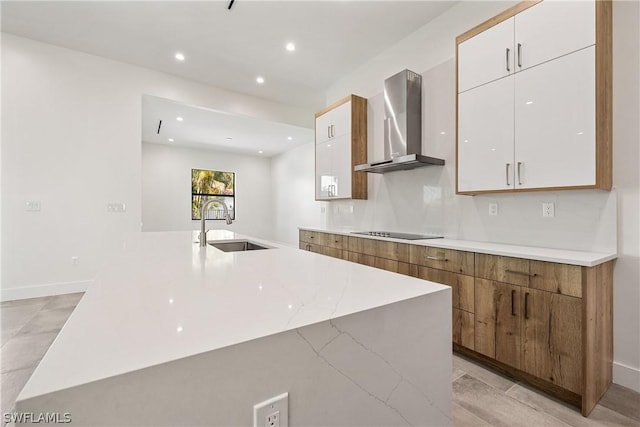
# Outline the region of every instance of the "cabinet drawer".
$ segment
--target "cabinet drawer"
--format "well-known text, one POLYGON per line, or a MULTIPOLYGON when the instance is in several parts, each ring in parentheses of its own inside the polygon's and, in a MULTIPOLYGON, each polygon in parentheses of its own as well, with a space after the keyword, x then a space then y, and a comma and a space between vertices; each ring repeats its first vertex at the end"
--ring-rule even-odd
POLYGON ((452 341, 460 345, 473 350, 475 349, 474 340, 475 342, 474 323, 474 314, 454 308, 452 310, 452 341))
POLYGON ((322 251, 323 247, 314 243, 300 242, 299 244, 299 248, 310 252, 318 253, 322 253, 322 251))
POLYGON ((540 261, 530 261, 530 272, 532 276, 530 279, 530 287, 541 290, 581 298, 582 296, 582 267, 578 266, 540 261))
POLYGON ((320 245, 332 248, 339 249, 343 249, 343 242, 346 237, 341 235, 325 233, 318 233, 318 240, 320 245))
POLYGON ((351 251, 347 251, 347 260, 353 262, 364 265, 371 266, 373 267, 375 263, 375 257, 368 255, 351 251))
POLYGON ((474 253, 454 250, 414 245, 410 245, 410 263, 441 270, 470 275, 474 275, 474 253))
POLYGON ((299 230, 299 240, 300 242, 313 243, 319 243, 318 240, 318 232, 305 230, 299 230))
POLYGON ((530 272, 530 261, 524 259, 475 253, 475 276, 486 279, 523 286, 529 286, 530 272))
POLYGON ((474 313, 474 277, 436 269, 420 266, 418 272, 418 277, 422 279, 444 284, 452 287, 452 301, 453 307, 474 313))
POLYGON ((353 237, 348 237, 348 250, 354 252, 377 257, 387 259, 403 262, 409 262, 409 246, 408 244, 370 239, 353 237))
POLYGON ((342 259, 343 257, 343 253, 342 249, 339 249, 326 246, 320 246, 319 253, 332 257, 342 259))

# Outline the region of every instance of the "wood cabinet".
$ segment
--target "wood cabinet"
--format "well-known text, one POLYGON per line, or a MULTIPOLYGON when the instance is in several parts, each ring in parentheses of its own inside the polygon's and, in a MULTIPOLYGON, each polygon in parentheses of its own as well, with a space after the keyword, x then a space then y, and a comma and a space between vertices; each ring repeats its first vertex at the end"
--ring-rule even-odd
POLYGON ((452 288, 452 340, 454 349, 491 367, 581 408, 583 415, 588 415, 612 382, 612 311, 613 261, 590 267, 464 251, 327 233, 300 230, 300 248, 362 264, 447 285, 452 288))
POLYGON ((481 24, 457 38, 457 194, 475 194, 491 192, 595 188, 610 190, 611 186, 611 90, 612 59, 611 54, 611 1, 556 2, 547 0, 540 2, 524 2, 481 24))
POLYGON ((363 172, 354 172, 354 165, 366 163, 367 153, 367 99, 351 95, 317 113, 316 114, 315 145, 315 192, 316 200, 350 199, 367 199, 367 174, 363 172))

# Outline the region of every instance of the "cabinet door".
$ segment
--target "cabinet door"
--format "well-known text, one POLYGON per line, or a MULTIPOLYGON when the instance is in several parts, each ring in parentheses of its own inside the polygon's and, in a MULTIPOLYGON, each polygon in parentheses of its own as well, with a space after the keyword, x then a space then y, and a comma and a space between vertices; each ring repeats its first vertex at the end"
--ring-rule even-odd
POLYGON ((458 93, 462 92, 508 75, 514 73, 514 52, 513 48, 514 26, 514 18, 510 18, 459 44, 457 55, 458 77, 458 93))
POLYGON ((327 144, 330 153, 331 161, 331 166, 332 176, 336 179, 330 197, 343 198, 350 198, 352 190, 352 172, 351 149, 351 143, 350 134, 345 134, 331 139, 327 144))
POLYGON ((520 71, 595 44, 595 1, 558 1, 546 0, 523 11, 515 16, 515 29, 516 71, 520 71))
POLYGON ((331 121, 330 125, 333 126, 330 130, 331 138, 334 138, 351 133, 351 121, 352 105, 350 100, 331 111, 331 121))
POLYGON ((460 94, 458 98, 458 149, 457 158, 458 192, 502 190, 514 189, 514 152, 513 75, 460 94))
POLYGON ((579 394, 582 394, 582 299, 539 290, 527 289, 523 291, 524 316, 523 327, 523 356, 522 369, 526 372, 579 394))
POLYGON ((515 151, 516 189, 584 186, 596 185, 595 130, 595 46, 579 51, 515 75, 515 151))
POLYGON ((452 340, 453 342, 469 349, 474 350, 474 314, 454 308, 452 310, 452 340))
POLYGON ((315 123, 315 140, 316 144, 324 142, 330 139, 331 110, 330 111, 316 118, 315 123))
POLYGON ((325 199, 331 197, 337 184, 337 178, 333 172, 332 163, 332 144, 328 141, 316 145, 315 154, 315 168, 316 178, 315 182, 316 188, 316 199, 325 199))

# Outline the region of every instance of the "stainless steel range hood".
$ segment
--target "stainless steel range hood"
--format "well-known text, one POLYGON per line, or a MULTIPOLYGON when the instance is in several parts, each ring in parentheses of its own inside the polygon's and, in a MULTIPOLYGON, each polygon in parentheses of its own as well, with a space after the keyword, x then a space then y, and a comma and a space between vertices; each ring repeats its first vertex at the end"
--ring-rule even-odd
POLYGON ((422 136, 422 79, 420 75, 409 70, 404 70, 385 80, 384 85, 384 159, 382 160, 355 166, 354 170, 373 173, 384 173, 399 170, 406 170, 424 166, 437 165, 444 165, 444 160, 426 156, 421 154, 422 136))

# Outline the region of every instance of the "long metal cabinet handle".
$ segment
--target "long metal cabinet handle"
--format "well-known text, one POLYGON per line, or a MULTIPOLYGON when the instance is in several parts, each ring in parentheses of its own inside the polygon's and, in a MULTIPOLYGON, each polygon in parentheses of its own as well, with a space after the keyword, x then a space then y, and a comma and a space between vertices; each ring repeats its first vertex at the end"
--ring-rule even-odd
POLYGON ((517 315, 515 313, 514 302, 516 290, 512 290, 511 293, 511 315, 513 316, 517 315))
POLYGON ((517 171, 518 181, 518 185, 523 185, 521 177, 521 167, 523 163, 524 162, 517 162, 517 171))
POLYGON ((521 55, 521 51, 522 45, 523 44, 519 43, 517 45, 517 63, 518 67, 522 68, 521 55))
POLYGON ((444 258, 432 256, 426 256, 426 259, 430 260, 437 261, 447 262, 449 260, 446 258, 444 258))
POLYGON ((335 125, 331 125, 331 137, 335 137, 334 126, 335 125))
POLYGON ((509 186, 511 185, 509 179, 509 173, 510 163, 506 163, 506 185, 509 186))
POLYGON ((330 126, 327 126, 327 137, 329 138, 331 137, 330 132, 330 126))
POLYGON ((529 318, 528 311, 528 307, 529 293, 525 293, 525 300, 524 315, 525 319, 527 319, 529 318))
POLYGON ((510 50, 509 48, 506 48, 506 69, 509 73, 510 71, 509 62, 510 50))
POLYGON ((513 274, 522 275, 530 277, 536 277, 537 275, 538 274, 533 274, 526 272, 519 271, 507 269, 506 268, 505 273, 509 274, 513 274))

